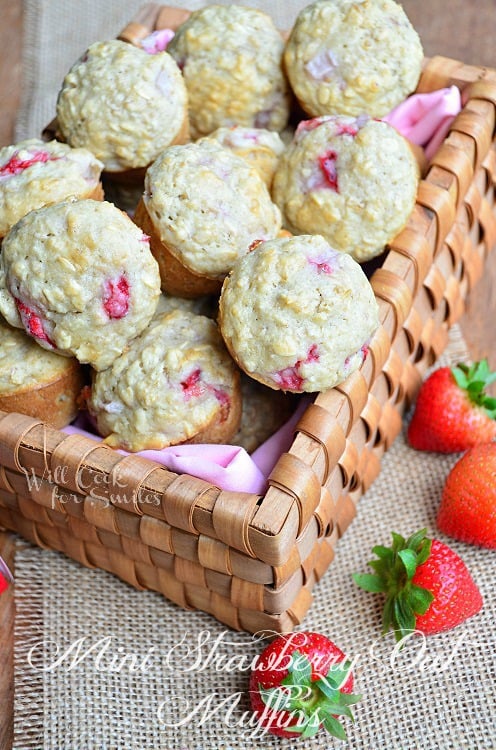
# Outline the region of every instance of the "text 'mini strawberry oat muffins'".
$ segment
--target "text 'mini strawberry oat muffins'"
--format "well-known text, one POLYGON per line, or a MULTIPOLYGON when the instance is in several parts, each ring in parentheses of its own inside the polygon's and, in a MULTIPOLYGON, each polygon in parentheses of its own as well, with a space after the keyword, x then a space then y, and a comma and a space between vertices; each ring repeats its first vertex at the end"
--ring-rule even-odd
POLYGON ((38 139, 29 139, 18 143, 0 148, 0 238, 4 236, 13 225, 29 211, 70 197, 83 198, 103 199, 103 191, 100 180, 103 165, 89 150, 82 148, 72 148, 66 144, 55 141, 45 142, 38 139))
POLYGON ((155 312, 160 292, 160 278, 157 264, 150 251, 149 240, 129 218, 112 204, 87 199, 57 203, 32 211, 15 224, 4 239, 0 256, 0 312, 11 325, 24 329, 42 347, 63 355, 74 356, 82 363, 89 363, 97 370, 106 368, 148 324, 155 312))
POLYGON ((368 343, 379 324, 377 303, 372 288, 361 267, 348 255, 334 250, 324 238, 316 234, 290 238, 279 238, 258 244, 249 254, 240 259, 224 283, 219 304, 219 323, 224 340, 234 359, 247 374, 272 388, 293 392, 310 392, 323 391, 340 383, 361 365, 368 352, 368 343))
POLYGON ((284 56, 285 67, 292 88, 302 108, 311 116, 330 114, 360 115, 364 112, 374 117, 382 117, 414 91, 419 80, 423 58, 423 51, 420 39, 400 4, 392 0, 318 0, 304 8, 298 16, 286 44, 284 56))
POLYGON ((269 189, 270 189, 279 158, 285 149, 284 143, 277 131, 270 131, 266 129, 250 128, 239 126, 219 128, 206 137, 216 141, 226 148, 247 161, 247 163, 254 167, 269 189))
POLYGON ((152 251, 159 264, 163 289, 170 294, 187 297, 193 297, 219 292, 224 278, 240 256, 248 252, 252 242, 277 236, 281 226, 280 211, 273 202, 266 186, 256 171, 241 158, 212 140, 204 139, 198 142, 167 148, 147 170, 144 195, 137 208, 134 220, 150 238, 152 251))
POLYGON ((282 67, 283 41, 270 16, 260 10, 235 4, 224 6, 214 4, 194 12, 177 30, 167 49, 177 62, 183 73, 188 93, 190 122, 192 137, 197 138, 223 126, 239 125, 281 131, 286 125, 289 115, 289 89, 282 67))
POLYGON ((226 350, 214 320, 189 312, 176 310, 156 317, 143 333, 133 340, 128 351, 115 360, 110 368, 95 375, 88 404, 88 409, 107 444, 134 452, 147 449, 159 449, 185 442, 228 443, 238 428, 241 414, 241 396, 238 370, 226 350))
POLYGON ((386 246, 405 225, 415 205, 420 174, 417 161, 407 140, 388 124, 368 117, 324 116, 300 122, 292 142, 280 159, 273 182, 273 198, 282 211, 284 225, 294 234, 317 233, 325 237, 334 248, 351 255, 361 263, 381 254, 386 246))
POLYGON ((58 126, 63 137, 71 146, 88 148, 103 162, 106 173, 116 175, 146 168, 164 148, 173 143, 181 143, 188 140, 187 95, 183 78, 173 58, 166 52, 151 55, 133 45, 117 40, 95 42, 72 67, 65 77, 57 99, 57 114, 58 126))
POLYGON ((73 358, 63 357, 40 347, 20 329, 13 328, 0 318, 0 410, 8 412, 19 412, 47 422, 57 428, 64 427, 74 419, 78 412, 78 401, 83 385, 83 377, 81 365, 73 358))

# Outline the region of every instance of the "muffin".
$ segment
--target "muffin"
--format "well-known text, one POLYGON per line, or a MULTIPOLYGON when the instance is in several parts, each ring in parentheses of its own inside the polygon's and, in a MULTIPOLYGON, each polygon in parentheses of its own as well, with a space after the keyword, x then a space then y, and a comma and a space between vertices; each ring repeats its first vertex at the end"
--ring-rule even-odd
POLYGON ((280 131, 285 128, 289 115, 289 90, 282 66, 283 41, 270 16, 259 10, 238 5, 221 6, 212 5, 196 11, 178 28, 175 35, 166 49, 175 59, 183 73, 188 93, 191 134, 196 139, 223 126, 239 125, 280 131))
POLYGON ((22 328, 43 347, 57 353, 76 357, 81 363, 89 363, 97 370, 106 368, 148 324, 154 314, 160 292, 160 279, 157 265, 151 253, 148 240, 126 215, 110 203, 91 200, 61 202, 32 211, 15 224, 4 239, 0 259, 0 312, 12 326, 22 328))
POLYGON ((46 143, 38 139, 30 139, 0 149, 0 240, 17 221, 30 211, 48 204, 63 200, 69 197, 103 199, 103 192, 100 180, 100 176, 103 165, 85 148, 74 148, 54 140, 46 143))
POLYGON ((316 233, 322 235, 335 249, 348 253, 361 263, 383 252, 385 246, 405 225, 414 207, 419 181, 419 167, 409 143, 389 124, 363 116, 355 119, 343 116, 327 116, 300 123, 292 143, 281 157, 273 182, 273 198, 282 211, 284 224, 294 234, 316 233))
POLYGON ((277 132, 258 128, 250 128, 238 126, 233 126, 229 128, 225 127, 216 130, 206 137, 216 141, 226 148, 247 161, 247 163, 254 167, 266 185, 270 189, 279 158, 285 149, 284 143, 277 132))
POLYGON ((49 423, 58 429, 67 425, 74 419, 78 411, 77 403, 83 384, 82 368, 74 358, 63 357, 41 348, 21 330, 13 328, 0 318, 0 411, 23 413, 49 423))
POLYGON ((309 235, 291 238, 279 238, 258 244, 251 252, 240 260, 224 283, 219 304, 219 323, 222 335, 231 354, 243 371, 270 388, 293 392, 308 392, 321 391, 337 385, 361 365, 367 353, 368 342, 379 325, 377 303, 371 286, 360 266, 350 256, 334 250, 322 236, 309 235))
POLYGON ((163 290, 176 296, 193 297, 219 292, 223 280, 238 258, 247 252, 254 241, 275 237, 280 230, 281 220, 279 209, 273 204, 268 190, 256 171, 242 159, 213 141, 205 139, 200 142, 170 147, 151 165, 146 174, 144 195, 137 208, 134 220, 150 238, 152 251, 159 264, 163 290))
POLYGON ((174 59, 166 51, 151 56, 143 50, 118 40, 93 43, 65 76, 57 101, 57 122, 63 139, 73 147, 86 147, 104 164, 105 172, 114 175, 143 175, 145 169, 163 149, 173 143, 181 143, 188 140, 187 95, 183 79, 174 59))
POLYGON ((397 105, 416 88, 420 76, 423 57, 421 41, 401 6, 393 0, 318 0, 303 9, 298 16, 286 44, 284 55, 285 68, 293 91, 305 112, 312 116, 331 114, 359 115, 363 113, 380 118, 397 105))
POLYGON ((158 449, 185 442, 223 443, 229 441, 238 429, 241 411, 239 373, 226 350, 216 324, 211 319, 189 312, 176 310, 156 317, 148 328, 131 343, 129 350, 116 359, 110 368, 95 375, 88 403, 88 409, 106 443, 132 452, 147 449, 158 449))

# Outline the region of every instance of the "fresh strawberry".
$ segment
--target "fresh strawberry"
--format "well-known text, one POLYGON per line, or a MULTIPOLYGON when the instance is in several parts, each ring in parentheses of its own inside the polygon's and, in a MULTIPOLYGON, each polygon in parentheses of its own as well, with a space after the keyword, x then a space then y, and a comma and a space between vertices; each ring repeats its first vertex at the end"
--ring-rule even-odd
POLYGON ((496 549, 496 442, 473 446, 459 459, 449 473, 445 482, 437 518, 437 526, 444 533, 464 542, 496 549))
POLYGON ((428 377, 421 387, 417 400, 414 413, 408 429, 408 439, 411 446, 418 450, 434 451, 446 453, 463 451, 475 444, 493 441, 496 437, 496 399, 489 396, 486 391, 487 386, 496 381, 496 373, 490 371, 487 359, 469 366, 460 364, 451 369, 447 367, 437 369, 428 377))
POLYGON ((416 630, 428 635, 451 629, 478 612, 483 604, 481 595, 462 559, 451 549, 439 540, 427 538, 425 528, 406 539, 398 534, 392 533, 393 543, 391 547, 375 546, 372 551, 379 558, 368 563, 374 570, 374 574, 357 574, 353 576, 356 583, 366 591, 385 594, 386 598, 383 616, 383 633, 393 627, 397 641, 416 630))
POLYGON ((353 717, 350 706, 360 700, 360 696, 352 695, 353 677, 344 653, 331 641, 321 634, 310 632, 300 632, 277 636, 262 652, 253 668, 250 679, 250 694, 252 707, 259 720, 259 724, 268 732, 283 737, 312 737, 322 727, 335 737, 345 740, 346 734, 337 716, 353 717))

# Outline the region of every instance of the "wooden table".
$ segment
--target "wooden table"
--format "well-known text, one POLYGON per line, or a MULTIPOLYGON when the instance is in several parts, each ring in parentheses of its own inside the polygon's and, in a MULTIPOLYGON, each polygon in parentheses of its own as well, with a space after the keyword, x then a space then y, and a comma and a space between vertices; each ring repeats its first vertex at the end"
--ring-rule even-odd
MULTIPOLYGON (((466 63, 496 67, 496 53, 494 43, 494 33, 496 29, 496 0, 477 0, 473 4, 462 0, 430 0, 403 0, 403 7, 420 34, 427 57, 438 54, 461 60, 466 63)), ((22 15, 22 0, 1 0, 0 53, 0 146, 13 142, 13 127, 21 93, 22 15)), ((496 311, 496 251, 469 302, 461 324, 473 358, 487 356, 496 368, 496 327, 493 322, 496 311)), ((14 615, 14 602, 12 589, 2 595, 0 602, 0 750, 8 750, 12 744, 13 669, 12 664, 14 615)), ((16 539, 14 535, 0 532, 0 554, 12 566, 16 539)))

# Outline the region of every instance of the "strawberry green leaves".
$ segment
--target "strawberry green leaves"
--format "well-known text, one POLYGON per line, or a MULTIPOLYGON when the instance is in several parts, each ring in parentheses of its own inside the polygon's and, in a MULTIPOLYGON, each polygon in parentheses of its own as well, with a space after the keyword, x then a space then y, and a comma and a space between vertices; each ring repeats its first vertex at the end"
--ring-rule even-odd
POLYGON ((352 694, 353 680, 350 663, 338 646, 321 634, 307 631, 279 635, 265 647, 253 668, 250 678, 250 698, 252 707, 262 727, 271 733, 283 737, 313 737, 321 728, 341 740, 346 739, 346 734, 339 718, 353 719, 351 706, 360 700, 361 696, 352 694))
POLYGON ((393 545, 389 548, 376 545, 371 551, 379 558, 368 563, 374 570, 376 574, 356 574, 352 577, 358 586, 368 592, 387 594, 383 615, 383 634, 393 627, 397 641, 416 629, 416 615, 425 613, 434 597, 431 592, 413 583, 413 579, 418 567, 428 559, 432 541, 425 536, 425 529, 414 534, 407 539, 396 533, 392 533, 393 545))
POLYGON ((333 736, 345 741, 346 733, 336 716, 345 716, 352 720, 354 719, 350 706, 359 701, 361 696, 342 693, 340 689, 349 677, 350 662, 332 665, 326 675, 315 680, 310 660, 298 651, 294 651, 290 659, 287 676, 281 680, 280 686, 266 689, 259 683, 259 692, 264 704, 274 711, 283 710, 297 716, 297 723, 287 727, 287 731, 298 734, 305 738, 314 736, 322 725, 333 736))
POLYGON ((461 389, 466 391, 471 402, 475 405, 482 407, 488 416, 492 419, 496 419, 496 399, 488 395, 486 390, 490 384, 496 382, 496 372, 491 372, 487 359, 471 364, 471 366, 461 363, 452 368, 451 372, 457 384, 461 389))

